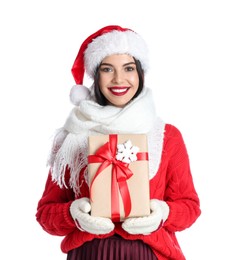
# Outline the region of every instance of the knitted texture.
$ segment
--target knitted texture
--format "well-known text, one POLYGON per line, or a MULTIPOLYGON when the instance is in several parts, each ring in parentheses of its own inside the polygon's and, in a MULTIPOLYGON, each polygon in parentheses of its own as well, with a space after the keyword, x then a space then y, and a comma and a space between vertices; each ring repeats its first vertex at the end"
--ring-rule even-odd
MULTIPOLYGON (((80 231, 75 225, 73 220, 69 212, 70 203, 75 199, 75 195, 72 189, 63 187, 61 188, 51 180, 51 176, 49 175, 44 193, 39 202, 36 217, 43 229, 51 234, 65 236, 62 242, 61 247, 62 251, 66 253, 72 249, 81 246, 82 244, 95 238, 102 238, 110 236, 116 233, 129 240, 141 239, 152 248, 159 260, 169 259, 182 260, 186 259, 178 243, 175 232, 184 230, 189 227, 194 223, 201 213, 199 199, 194 187, 190 169, 188 155, 181 134, 177 128, 171 125, 167 124, 165 128, 163 147, 160 166, 156 174, 150 181, 150 197, 165 201, 168 205, 170 209, 169 215, 162 227, 149 235, 131 235, 122 229, 121 223, 117 224, 114 230, 108 234, 104 235, 95 235, 80 231)), ((81 194, 82 197, 89 196, 89 189, 82 176, 84 170, 82 170, 79 179, 81 194)), ((68 183, 69 171, 65 175, 65 183, 68 183)))

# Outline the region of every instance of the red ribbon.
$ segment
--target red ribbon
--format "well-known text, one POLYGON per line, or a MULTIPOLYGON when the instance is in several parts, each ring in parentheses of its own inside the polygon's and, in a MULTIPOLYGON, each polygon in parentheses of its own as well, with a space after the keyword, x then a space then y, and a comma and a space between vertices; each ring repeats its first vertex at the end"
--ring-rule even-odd
MULTIPOLYGON (((119 190, 123 201, 125 216, 126 218, 130 214, 131 210, 131 200, 129 191, 127 183, 127 180, 133 175, 132 171, 128 168, 129 164, 115 159, 117 148, 117 135, 113 134, 109 136, 109 141, 99 148, 94 155, 88 155, 88 163, 101 163, 91 183, 90 188, 90 198, 92 197, 91 193, 92 191, 92 187, 93 183, 99 174, 106 168, 110 165, 112 165, 112 172, 111 195, 111 217, 113 221, 118 222, 120 221, 120 217, 119 194, 118 190, 119 190)), ((142 152, 137 154, 137 160, 148 160, 148 152, 142 152)))

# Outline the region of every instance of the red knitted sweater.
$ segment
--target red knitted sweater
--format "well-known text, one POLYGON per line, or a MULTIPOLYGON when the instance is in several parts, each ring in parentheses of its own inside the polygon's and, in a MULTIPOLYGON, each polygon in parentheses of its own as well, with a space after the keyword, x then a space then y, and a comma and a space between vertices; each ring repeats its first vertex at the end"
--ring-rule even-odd
MULTIPOLYGON (((182 252, 175 235, 175 232, 181 231, 189 227, 194 223, 201 213, 199 199, 194 186, 190 168, 188 154, 181 134, 177 128, 171 125, 167 124, 165 128, 163 147, 160 166, 157 173, 150 182, 150 197, 153 198, 166 201, 170 209, 169 215, 162 228, 148 235, 130 235, 121 228, 121 224, 116 224, 115 230, 106 235, 95 235, 80 231, 76 226, 70 214, 69 209, 70 205, 75 198, 74 193, 72 189, 60 188, 57 184, 52 181, 50 172, 49 174, 43 194, 38 204, 36 218, 39 223, 45 231, 53 235, 65 236, 61 244, 61 250, 65 253, 74 248, 81 246, 84 242, 92 240, 94 238, 102 238, 110 236, 116 233, 129 240, 140 239, 149 245, 157 256, 159 260, 173 259, 178 260, 184 260, 185 258, 182 252)), ((89 197, 89 189, 81 174, 81 197, 89 197)))

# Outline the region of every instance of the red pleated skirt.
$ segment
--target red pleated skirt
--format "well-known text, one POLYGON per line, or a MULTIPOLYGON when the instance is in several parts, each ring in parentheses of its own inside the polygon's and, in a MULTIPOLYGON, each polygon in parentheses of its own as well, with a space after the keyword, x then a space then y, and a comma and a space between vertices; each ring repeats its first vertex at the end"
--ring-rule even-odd
POLYGON ((117 235, 108 238, 102 239, 95 239, 91 241, 87 242, 80 247, 69 251, 67 256, 67 260, 157 260, 157 258, 149 246, 144 243, 140 240, 126 240, 117 235))

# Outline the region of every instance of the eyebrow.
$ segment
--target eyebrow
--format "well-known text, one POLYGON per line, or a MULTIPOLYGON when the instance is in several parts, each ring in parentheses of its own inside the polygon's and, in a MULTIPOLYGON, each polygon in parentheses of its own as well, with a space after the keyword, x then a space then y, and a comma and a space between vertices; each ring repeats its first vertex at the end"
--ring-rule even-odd
MULTIPOLYGON (((109 63, 101 63, 100 66, 112 66, 113 68, 113 65, 109 63)), ((130 63, 126 63, 122 65, 125 66, 132 65, 132 64, 136 65, 136 63, 134 62, 128 62, 130 63)))

